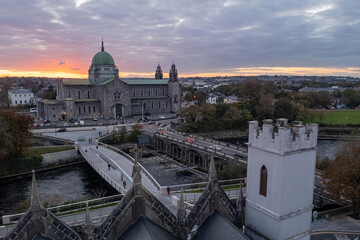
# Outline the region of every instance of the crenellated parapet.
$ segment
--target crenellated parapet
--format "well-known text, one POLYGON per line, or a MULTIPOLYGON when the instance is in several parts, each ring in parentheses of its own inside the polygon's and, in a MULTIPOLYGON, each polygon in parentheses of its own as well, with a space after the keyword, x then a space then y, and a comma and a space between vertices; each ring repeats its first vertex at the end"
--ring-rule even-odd
POLYGON ((288 124, 288 120, 284 118, 278 118, 274 124, 272 119, 263 120, 262 127, 259 127, 259 121, 249 121, 249 145, 253 147, 262 149, 282 155, 284 155, 290 152, 316 148, 317 146, 318 124, 313 123, 305 124, 305 126, 302 122, 296 121, 291 125, 288 124))

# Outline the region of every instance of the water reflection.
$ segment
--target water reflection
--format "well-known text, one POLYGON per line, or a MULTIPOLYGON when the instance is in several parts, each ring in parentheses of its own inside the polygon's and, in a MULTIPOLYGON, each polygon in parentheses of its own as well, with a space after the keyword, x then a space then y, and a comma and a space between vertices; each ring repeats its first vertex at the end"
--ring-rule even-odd
MULTIPOLYGON (((72 200, 96 198, 99 193, 102 192, 107 196, 117 194, 117 192, 109 185, 86 163, 82 163, 71 166, 56 169, 44 172, 40 172, 36 173, 37 181, 41 199, 48 198, 52 198, 59 195, 61 203, 72 200)), ((1 194, 0 203, 0 216, 12 213, 15 209, 17 204, 29 198, 31 193, 31 174, 28 174, 17 177, 1 180, 0 181, 0 190, 1 194)))

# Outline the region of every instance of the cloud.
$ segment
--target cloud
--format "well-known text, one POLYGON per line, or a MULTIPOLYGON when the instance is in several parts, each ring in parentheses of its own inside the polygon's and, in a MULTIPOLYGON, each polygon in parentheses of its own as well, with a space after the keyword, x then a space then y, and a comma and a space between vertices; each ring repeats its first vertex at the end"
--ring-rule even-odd
POLYGON ((79 68, 71 68, 71 70, 75 70, 76 71, 81 69, 79 68))
POLYGON ((55 5, 50 2, 42 0, 26 1, 4 1, 0 10, 0 42, 0 66, 5 69, 25 69, 37 71, 43 66, 58 59, 65 59, 77 66, 86 74, 92 58, 100 49, 100 41, 103 36, 105 43, 105 50, 112 55, 120 72, 146 73, 154 71, 158 62, 162 63, 163 71, 167 72, 174 59, 180 73, 189 74, 197 72, 215 72, 225 69, 264 67, 268 68, 275 67, 357 68, 360 61, 360 17, 358 13, 360 1, 333 0, 303 1, 291 1, 279 0, 275 1, 259 0, 253 1, 235 0, 219 1, 214 0, 200 1, 169 1, 165 0, 135 1, 101 0, 97 1, 79 0, 64 0, 55 5))
POLYGON ((65 61, 61 61, 57 64, 60 65, 65 65, 67 63, 65 61))

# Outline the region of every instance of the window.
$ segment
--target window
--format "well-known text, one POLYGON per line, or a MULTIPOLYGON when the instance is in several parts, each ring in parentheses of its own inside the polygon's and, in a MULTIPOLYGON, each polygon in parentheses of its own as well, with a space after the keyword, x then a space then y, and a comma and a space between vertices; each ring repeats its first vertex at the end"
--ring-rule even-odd
POLYGON ((133 96, 135 96, 136 92, 135 94, 135 89, 133 92, 133 96))
POLYGON ((104 71, 110 71, 110 68, 106 67, 105 66, 104 71))
POLYGON ((149 89, 148 91, 148 95, 151 96, 151 93, 149 89))
POLYGON ((154 105, 152 101, 152 110, 154 107, 154 105))
POLYGON ((95 105, 94 107, 93 105, 93 111, 95 114, 96 109, 95 105))
POLYGON ((168 102, 166 102, 166 108, 168 108, 168 102))
POLYGON ((15 104, 17 104, 17 101, 15 99, 15 104))
POLYGON ((88 111, 90 114, 91 110, 91 107, 89 105, 88 107, 88 111))
POLYGON ((53 105, 52 110, 55 110, 55 107, 53 105))
POLYGON ((143 109, 146 109, 146 103, 143 104, 143 109))
POLYGON ((79 109, 79 115, 81 112, 81 107, 79 105, 78 111, 79 109))
POLYGON ((83 110, 84 108, 84 113, 86 113, 86 107, 84 105, 83 110))
POLYGON ((159 110, 161 106, 161 105, 160 101, 159 104, 159 110))
POLYGON ((141 90, 141 96, 143 96, 143 90, 141 90))
POLYGON ((161 95, 165 95, 165 90, 163 90, 163 94, 161 95))
POLYGON ((20 104, 22 104, 22 100, 20 100, 20 104))
POLYGON ((78 97, 80 100, 80 91, 78 91, 78 97))
POLYGON ((157 89, 155 92, 156 97, 158 93, 157 94, 157 89))
POLYGON ((27 100, 24 101, 26 105, 27 101, 27 100))
POLYGON ((268 175, 266 167, 263 165, 261 168, 260 185, 260 195, 262 195, 266 197, 267 193, 267 175, 268 175))
POLYGON ((88 90, 87 94, 88 92, 88 100, 90 98, 90 94, 88 90))
POLYGON ((71 96, 70 91, 68 92, 69 94, 69 99, 71 96))

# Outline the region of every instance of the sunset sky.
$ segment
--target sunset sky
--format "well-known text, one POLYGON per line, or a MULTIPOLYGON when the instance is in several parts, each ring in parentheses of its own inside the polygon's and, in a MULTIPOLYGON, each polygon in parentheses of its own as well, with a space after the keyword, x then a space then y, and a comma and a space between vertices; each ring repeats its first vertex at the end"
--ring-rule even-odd
POLYGON ((288 75, 313 75, 360 76, 360 0, 271 0, 173 0, 133 0, 129 1, 109 0, 1 0, 0 15, 0 76, 86 77, 92 58, 100 50, 102 37, 105 44, 105 51, 112 55, 122 77, 153 77, 157 64, 160 63, 166 78, 173 60, 177 67, 180 77, 195 76, 208 76, 277 74, 288 75))

